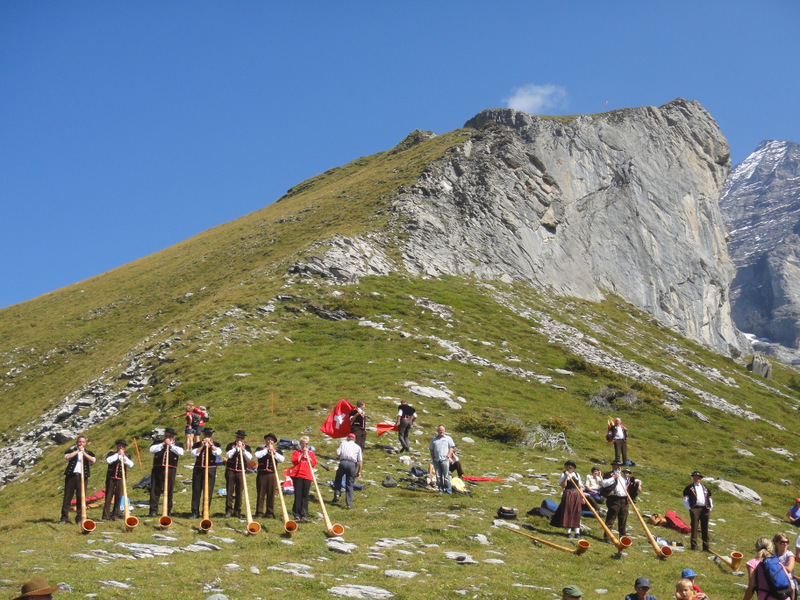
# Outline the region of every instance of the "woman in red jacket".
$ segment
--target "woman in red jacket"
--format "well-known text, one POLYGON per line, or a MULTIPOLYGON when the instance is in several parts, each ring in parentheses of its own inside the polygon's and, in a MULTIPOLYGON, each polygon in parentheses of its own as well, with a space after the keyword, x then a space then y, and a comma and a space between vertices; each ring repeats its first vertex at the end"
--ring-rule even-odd
POLYGON ((290 475, 292 477, 294 488, 294 495, 293 512, 294 520, 300 523, 306 523, 308 516, 308 499, 313 480, 312 467, 316 466, 317 462, 314 452, 309 449, 309 438, 305 436, 299 439, 300 449, 293 452, 291 459, 293 466, 290 475))

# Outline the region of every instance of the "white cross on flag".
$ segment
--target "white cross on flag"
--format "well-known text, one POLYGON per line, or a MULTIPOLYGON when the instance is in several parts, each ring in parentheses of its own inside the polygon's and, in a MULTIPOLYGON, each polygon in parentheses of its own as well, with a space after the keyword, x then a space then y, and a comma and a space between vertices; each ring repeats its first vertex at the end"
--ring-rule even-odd
POLYGON ((320 428, 320 431, 332 438, 342 438, 347 436, 350 432, 350 426, 349 413, 356 408, 345 399, 339 401, 320 428))

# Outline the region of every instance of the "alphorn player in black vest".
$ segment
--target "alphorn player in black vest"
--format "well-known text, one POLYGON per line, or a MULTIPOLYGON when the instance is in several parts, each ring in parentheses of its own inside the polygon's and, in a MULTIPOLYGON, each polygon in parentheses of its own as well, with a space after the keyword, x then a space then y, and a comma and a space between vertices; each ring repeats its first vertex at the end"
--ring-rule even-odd
MULTIPOLYGON (((91 451, 86 449, 87 437, 79 436, 76 441, 76 446, 66 453, 64 457, 68 462, 65 472, 65 481, 60 523, 64 524, 68 523, 68 517, 70 509, 70 505, 73 495, 77 498, 76 507, 80 507, 82 501, 81 492, 80 477, 82 476, 85 484, 90 475, 90 467, 96 460, 95 456, 91 451)), ((80 522, 80 510, 78 510, 75 519, 76 524, 80 522)))
POLYGON ((227 458, 225 475, 226 479, 226 517, 242 517, 241 509, 243 494, 243 485, 247 482, 242 478, 246 471, 246 462, 252 459, 251 448, 245 442, 246 433, 242 430, 235 432, 236 440, 228 444, 225 449, 227 458))
MULTIPOLYGON (((196 458, 193 470, 192 483, 191 518, 200 518, 200 504, 202 499, 205 482, 206 459, 206 448, 208 448, 208 472, 209 492, 213 491, 215 487, 217 460, 222 454, 221 445, 213 439, 214 429, 206 426, 203 430, 203 439, 193 444, 190 454, 196 458)), ((210 514, 210 504, 213 494, 209 493, 209 512, 210 514)))
POLYGON ((149 516, 154 517, 158 516, 159 499, 164 491, 164 480, 165 476, 164 469, 168 467, 168 516, 171 515, 174 498, 174 487, 179 457, 184 454, 184 449, 180 443, 175 441, 176 432, 173 428, 165 428, 164 438, 150 446, 149 451, 154 455, 151 479, 149 506, 149 516))
POLYGON ((277 481, 283 477, 276 478, 273 461, 278 464, 284 462, 284 456, 276 446, 278 440, 274 434, 269 433, 264 436, 265 444, 256 450, 255 456, 258 461, 256 484, 257 493, 256 518, 275 518, 274 507, 274 500, 277 489, 277 481), (263 511, 266 500, 266 512, 263 511))
POLYGON ((106 461, 108 466, 106 477, 106 494, 102 520, 116 520, 122 516, 120 505, 122 500, 123 493, 122 484, 122 469, 125 468, 126 478, 127 480, 127 470, 134 466, 134 462, 127 456, 126 451, 127 445, 126 441, 120 439, 115 442, 116 450, 109 452, 106 456, 106 461))

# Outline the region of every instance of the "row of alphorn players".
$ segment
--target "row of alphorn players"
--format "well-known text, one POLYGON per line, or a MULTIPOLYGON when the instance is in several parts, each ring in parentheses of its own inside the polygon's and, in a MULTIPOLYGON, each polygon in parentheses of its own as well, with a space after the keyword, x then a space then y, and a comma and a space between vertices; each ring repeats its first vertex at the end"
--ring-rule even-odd
MULTIPOLYGON (((277 438, 272 432, 264 436, 264 444, 253 453, 250 446, 245 443, 246 434, 242 429, 235 432, 236 440, 228 444, 224 450, 213 438, 214 430, 205 426, 202 439, 193 444, 190 453, 195 459, 192 482, 191 517, 199 518, 207 470, 209 490, 215 489, 217 461, 225 453, 226 502, 225 517, 241 517, 243 472, 254 456, 258 462, 256 482, 257 491, 256 518, 275 518, 274 500, 279 478, 275 474, 274 465, 284 462, 284 456, 277 447, 277 438), (209 463, 206 470, 206 455, 209 463)), ((154 455, 150 483, 149 516, 159 516, 159 500, 164 492, 165 479, 167 486, 167 514, 172 515, 174 486, 179 458, 185 454, 184 446, 175 440, 176 430, 167 427, 163 438, 152 444, 148 450, 154 455)), ((116 440, 116 450, 108 452, 105 459, 108 465, 103 520, 115 520, 121 517, 122 487, 122 468, 130 469, 135 465, 127 453, 127 443, 123 440, 116 440)), ((81 505, 79 478, 82 472, 84 481, 89 478, 91 465, 96 461, 95 454, 86 448, 86 437, 80 436, 75 449, 66 453, 67 466, 61 522, 66 522, 72 496, 77 494, 77 504, 81 505)))

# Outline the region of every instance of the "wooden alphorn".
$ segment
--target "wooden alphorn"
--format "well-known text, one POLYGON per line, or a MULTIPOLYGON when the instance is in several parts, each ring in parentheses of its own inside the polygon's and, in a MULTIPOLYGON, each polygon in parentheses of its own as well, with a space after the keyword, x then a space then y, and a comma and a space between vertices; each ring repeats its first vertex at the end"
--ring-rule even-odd
POLYGON ((164 445, 164 471, 163 494, 163 502, 162 515, 159 519, 158 524, 164 529, 168 528, 172 523, 172 520, 168 513, 169 513, 169 506, 168 502, 169 498, 169 480, 168 476, 169 470, 169 454, 170 450, 165 438, 164 445))
POLYGON ((297 530, 298 526, 295 521, 289 519, 284 496, 283 496, 281 480, 278 474, 278 470, 277 463, 274 457, 274 452, 271 455, 278 493, 282 510, 285 530, 288 535, 291 536, 293 532, 297 530))
POLYGON ((589 542, 585 540, 578 540, 578 544, 577 548, 567 548, 534 536, 507 526, 503 526, 507 529, 511 531, 527 537, 533 540, 548 546, 579 555, 583 554, 590 546, 589 542))
POLYGON ((315 489, 323 516, 326 527, 326 532, 328 536, 333 537, 342 535, 344 531, 344 527, 339 524, 332 524, 327 513, 314 471, 309 462, 309 464, 315 489))
POLYGON ((736 551, 732 552, 730 558, 722 556, 710 550, 708 551, 730 567, 732 571, 738 571, 741 561, 743 557, 742 553, 736 551))
POLYGON ((210 512, 209 479, 209 471, 210 467, 209 462, 210 454, 209 449, 209 445, 206 445, 204 451, 204 484, 203 509, 202 518, 199 525, 200 532, 207 532, 211 530, 213 526, 209 513, 210 512))
POLYGON ((78 453, 78 457, 81 465, 80 482, 80 493, 81 497, 80 510, 80 522, 81 528, 84 533, 88 533, 92 531, 96 528, 96 523, 92 520, 87 518, 86 513, 86 503, 85 499, 86 495, 84 473, 85 475, 85 465, 83 459, 83 453, 79 448, 78 453))
POLYGON ((120 456, 120 461, 122 461, 121 467, 121 476, 123 493, 124 511, 124 520, 126 532, 130 532, 139 524, 139 520, 137 517, 130 515, 130 505, 127 492, 126 473, 127 468, 124 461, 124 456, 120 456))
POLYGON ((256 534, 260 532, 261 528, 260 524, 252 520, 251 506, 249 500, 249 495, 247 487, 246 474, 246 466, 243 455, 243 449, 239 446, 239 453, 242 470, 241 472, 242 478, 242 488, 245 506, 245 512, 247 523, 247 532, 250 534, 256 534))
POLYGON ((665 558, 671 556, 672 552, 671 548, 667 546, 660 546, 651 533, 642 515, 626 488, 626 495, 636 514, 649 540, 655 551, 657 558, 665 558))

